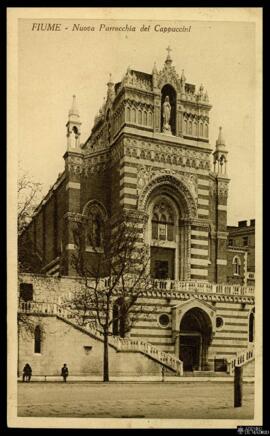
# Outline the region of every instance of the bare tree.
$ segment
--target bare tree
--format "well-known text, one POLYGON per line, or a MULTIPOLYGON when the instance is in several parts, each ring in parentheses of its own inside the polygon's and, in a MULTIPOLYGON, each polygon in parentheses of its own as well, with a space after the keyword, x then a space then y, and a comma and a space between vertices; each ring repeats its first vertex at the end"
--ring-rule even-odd
POLYGON ((33 240, 28 232, 25 231, 31 220, 34 212, 41 198, 42 192, 42 185, 38 182, 34 181, 31 175, 24 171, 19 166, 19 175, 17 183, 17 194, 18 198, 17 209, 17 220, 18 242, 18 261, 19 271, 30 272, 39 272, 41 265, 41 258, 35 249, 33 240))
POLYGON ((113 228, 107 220, 98 231, 93 224, 93 217, 89 217, 88 221, 75 224, 73 233, 75 244, 77 248, 73 257, 73 261, 77 274, 83 278, 83 284, 80 290, 74 294, 71 303, 72 307, 76 312, 78 322, 82 325, 93 323, 98 330, 102 333, 104 340, 103 371, 103 381, 109 381, 109 336, 114 333, 124 337, 137 320, 142 308, 137 302, 143 291, 148 290, 152 285, 149 270, 149 250, 140 238, 140 228, 135 216, 131 214, 124 214, 113 228), (88 244, 92 249, 91 260, 85 248, 88 244))

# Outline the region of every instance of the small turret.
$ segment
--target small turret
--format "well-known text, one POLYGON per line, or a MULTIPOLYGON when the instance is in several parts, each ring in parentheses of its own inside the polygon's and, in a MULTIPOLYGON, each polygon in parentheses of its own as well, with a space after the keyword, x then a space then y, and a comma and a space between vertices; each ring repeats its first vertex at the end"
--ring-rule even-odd
POLYGON ((115 97, 114 84, 112 80, 112 76, 110 72, 109 76, 109 80, 107 84, 107 99, 112 101, 114 98, 115 97))
POLYGON ((80 138, 80 127, 81 125, 79 111, 77 106, 76 97, 74 94, 71 107, 68 113, 68 121, 66 125, 67 129, 67 150, 79 148, 80 144, 79 140, 80 138))
POLYGON ((158 72, 156 64, 156 62, 155 62, 153 67, 152 74, 152 78, 153 88, 156 88, 157 86, 158 72))
POLYGON ((218 138, 216 141, 216 146, 214 154, 213 152, 214 162, 214 171, 217 175, 222 176, 227 176, 227 159, 228 151, 226 150, 226 146, 225 141, 223 136, 222 127, 219 127, 219 133, 218 138))
POLYGON ((182 69, 182 72, 180 80, 181 91, 181 95, 184 99, 185 95, 185 90, 186 78, 184 73, 184 69, 182 69))

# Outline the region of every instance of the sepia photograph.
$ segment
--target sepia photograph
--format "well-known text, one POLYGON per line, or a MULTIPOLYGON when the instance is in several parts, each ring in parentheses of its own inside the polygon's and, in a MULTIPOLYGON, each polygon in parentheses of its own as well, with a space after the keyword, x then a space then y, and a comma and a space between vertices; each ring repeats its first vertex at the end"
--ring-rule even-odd
POLYGON ((262 9, 256 8, 7 8, 8 34, 8 272, 8 418, 10 427, 61 428, 234 428, 241 433, 244 426, 262 426, 262 263, 261 258, 262 194, 261 177, 262 155, 261 119, 262 45, 262 9))

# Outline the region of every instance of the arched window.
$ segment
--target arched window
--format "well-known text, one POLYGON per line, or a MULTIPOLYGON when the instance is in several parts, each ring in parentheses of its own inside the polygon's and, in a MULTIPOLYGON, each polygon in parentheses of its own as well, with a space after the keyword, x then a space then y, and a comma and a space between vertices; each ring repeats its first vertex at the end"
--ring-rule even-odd
POLYGON ((128 106, 126 109, 127 122, 130 122, 130 109, 128 106))
POLYGON ((159 218, 157 214, 153 214, 152 221, 152 239, 158 239, 158 226, 159 218))
POLYGON ((205 124, 205 137, 208 138, 208 124, 205 124))
POLYGON ((132 108, 131 115, 131 122, 136 123, 136 112, 135 108, 132 108))
POLYGON ((183 133, 187 133, 187 122, 188 121, 184 120, 183 127, 183 133))
POLYGON ((236 255, 233 259, 233 274, 239 276, 241 271, 241 262, 239 257, 237 256, 236 255))
POLYGON ((148 125, 151 126, 152 126, 152 114, 150 111, 148 114, 148 125))
POLYGON ((83 211, 83 214, 86 220, 85 223, 85 243, 86 247, 98 248, 102 247, 103 240, 104 224, 107 215, 103 205, 93 200, 86 204, 83 211))
POLYGON ((138 112, 138 124, 140 124, 141 126, 142 122, 142 113, 140 109, 138 112))
POLYGON ((94 209, 89 212, 87 225, 86 234, 86 245, 94 247, 100 247, 102 242, 102 219, 100 215, 99 211, 98 211, 94 209))
POLYGON ((197 136, 197 125, 196 120, 193 124, 193 136, 197 136))
POLYGON ((249 342, 254 342, 255 330, 255 319, 254 312, 251 312, 249 318, 249 342))
POLYGON ((188 134, 191 135, 192 135, 192 122, 190 119, 189 123, 188 134))
POLYGON ((147 126, 147 113, 145 110, 143 113, 143 125, 147 126))
POLYGON ((203 137, 203 123, 200 123, 200 131, 199 136, 202 137, 203 137))
POLYGON ((34 334, 34 353, 41 353, 41 329, 39 325, 35 327, 34 334))
POLYGON ((152 221, 152 239, 164 241, 175 241, 174 228, 174 220, 172 208, 165 202, 161 201, 155 205, 153 210, 152 221))

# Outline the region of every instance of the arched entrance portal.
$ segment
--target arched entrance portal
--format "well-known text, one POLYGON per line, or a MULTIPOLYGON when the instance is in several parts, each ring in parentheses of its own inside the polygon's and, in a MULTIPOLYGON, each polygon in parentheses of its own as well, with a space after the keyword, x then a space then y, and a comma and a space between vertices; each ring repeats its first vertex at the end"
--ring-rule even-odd
POLYGON ((211 321, 207 313, 200 308, 195 307, 189 310, 184 314, 180 324, 180 336, 179 338, 180 342, 179 346, 180 354, 180 359, 183 363, 184 371, 203 370, 208 370, 207 358, 208 354, 208 348, 211 341, 212 331, 212 326, 211 321))

